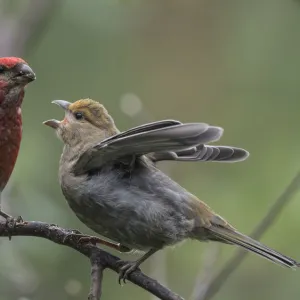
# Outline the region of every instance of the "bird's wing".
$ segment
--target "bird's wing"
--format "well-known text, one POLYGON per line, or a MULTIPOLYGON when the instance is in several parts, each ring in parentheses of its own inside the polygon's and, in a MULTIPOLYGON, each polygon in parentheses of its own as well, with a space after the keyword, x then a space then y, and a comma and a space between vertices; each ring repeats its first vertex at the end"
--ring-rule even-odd
POLYGON ((106 141, 111 140, 118 138, 125 137, 130 135, 139 133, 147 131, 156 129, 165 128, 169 126, 172 126, 182 124, 180 121, 174 120, 163 120, 159 121, 148 123, 134 127, 126 131, 120 133, 114 136, 107 138, 106 141))
POLYGON ((225 162, 237 162, 245 160, 249 156, 249 152, 241 148, 232 147, 226 146, 214 146, 201 144, 197 146, 189 149, 177 151, 176 152, 172 151, 168 152, 158 152, 152 153, 149 156, 152 161, 155 162, 166 160, 173 161, 202 161, 225 162))
POLYGON ((74 172, 77 174, 84 173, 91 170, 99 168, 107 162, 126 158, 130 161, 133 156, 138 156, 154 152, 162 152, 179 151, 192 148, 198 145, 218 140, 221 136, 223 132, 222 128, 213 126, 203 123, 187 123, 183 124, 178 121, 166 120, 142 125, 108 138, 102 141, 86 151, 80 156, 74 167, 74 172))

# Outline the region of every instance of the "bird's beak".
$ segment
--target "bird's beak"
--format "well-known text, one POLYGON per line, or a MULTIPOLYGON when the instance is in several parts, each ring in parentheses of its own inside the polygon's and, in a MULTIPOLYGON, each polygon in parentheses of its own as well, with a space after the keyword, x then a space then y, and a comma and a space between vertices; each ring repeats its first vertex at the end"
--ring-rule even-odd
POLYGON ((71 103, 67 101, 63 100, 53 100, 55 101, 50 102, 59 106, 65 110, 69 110, 68 109, 71 103))
POLYGON ((26 64, 23 63, 16 66, 17 70, 16 68, 17 72, 16 77, 19 78, 23 78, 21 79, 29 83, 30 82, 35 80, 36 78, 36 76, 32 69, 26 64))
MULTIPOLYGON (((62 122, 65 122, 63 121, 59 121, 55 119, 51 119, 44 122, 42 123, 44 124, 55 129, 59 128, 62 122)), ((55 100, 50 103, 52 103, 57 105, 64 109, 66 111, 68 111, 68 109, 71 104, 70 102, 63 100, 55 100)))
POLYGON ((48 120, 42 123, 48 126, 54 128, 52 129, 57 129, 60 125, 61 122, 55 119, 50 119, 52 120, 48 120))

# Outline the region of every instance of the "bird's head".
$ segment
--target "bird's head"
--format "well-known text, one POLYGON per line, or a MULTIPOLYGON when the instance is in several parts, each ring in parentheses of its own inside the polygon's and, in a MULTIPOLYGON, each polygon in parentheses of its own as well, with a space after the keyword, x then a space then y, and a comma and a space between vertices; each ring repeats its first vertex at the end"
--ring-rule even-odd
POLYGON ((11 89, 18 86, 23 87, 36 78, 35 74, 33 71, 23 59, 16 57, 0 57, 0 89, 11 89))
POLYGON ((82 99, 73 103, 63 100, 54 100, 53 103, 64 109, 65 113, 65 118, 61 121, 53 119, 44 122, 44 124, 55 129, 58 136, 65 144, 74 145, 80 143, 85 143, 87 144, 99 142, 103 139, 118 133, 113 120, 103 105, 96 101, 89 99, 82 99))

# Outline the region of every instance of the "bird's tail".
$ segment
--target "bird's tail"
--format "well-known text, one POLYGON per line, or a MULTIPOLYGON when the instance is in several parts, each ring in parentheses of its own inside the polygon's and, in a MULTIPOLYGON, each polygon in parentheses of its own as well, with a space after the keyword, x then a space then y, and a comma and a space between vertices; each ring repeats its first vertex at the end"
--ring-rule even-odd
POLYGON ((212 239, 221 241, 222 240, 227 243, 237 245, 247 250, 257 254, 273 262, 286 267, 293 268, 299 267, 300 265, 298 262, 274 250, 251 238, 231 228, 222 227, 222 226, 213 225, 208 229, 212 237, 212 239))

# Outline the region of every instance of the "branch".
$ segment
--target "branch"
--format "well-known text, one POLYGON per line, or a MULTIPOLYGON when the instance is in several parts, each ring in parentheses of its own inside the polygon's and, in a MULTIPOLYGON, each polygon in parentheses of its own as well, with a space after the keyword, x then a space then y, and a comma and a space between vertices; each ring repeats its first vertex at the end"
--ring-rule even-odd
MULTIPOLYGON (((90 299, 100 300, 101 290, 102 273, 105 268, 108 268, 118 273, 118 268, 117 264, 120 260, 119 258, 105 251, 90 243, 82 243, 78 242, 78 239, 72 230, 65 229, 52 224, 48 224, 43 222, 33 221, 25 221, 21 223, 17 223, 15 227, 8 231, 7 226, 5 222, 0 222, 0 236, 31 236, 45 238, 55 243, 69 247, 81 253, 90 259, 92 266, 91 278, 92 276, 91 290, 89 295, 90 299)), ((128 280, 163 300, 184 300, 184 299, 163 286, 155 280, 147 276, 140 271, 136 270, 130 274, 128 280)))
MULTIPOLYGON (((282 210, 292 198, 295 193, 299 190, 300 186, 300 170, 295 176, 287 187, 271 207, 266 215, 259 224, 250 235, 253 238, 259 240, 264 233, 273 223, 282 210)), ((231 259, 228 262, 224 267, 217 275, 206 290, 206 293, 197 298, 197 300, 208 300, 212 298, 219 290, 225 282, 233 272, 241 263, 245 258, 248 253, 243 250, 238 250, 235 256, 231 259)))
POLYGON ((31 0, 27 6, 25 12, 20 15, 14 15, 10 13, 6 13, 6 11, 0 12, 0 33, 1 37, 0 46, 0 56, 23 56, 27 52, 32 52, 37 47, 37 43, 40 41, 43 34, 46 30, 53 15, 61 5, 61 1, 57 0, 31 0))
POLYGON ((214 279, 213 277, 215 268, 218 261, 219 256, 220 252, 220 245, 216 243, 210 243, 212 244, 208 245, 206 250, 204 254, 203 255, 203 268, 197 277, 191 299, 203 299, 203 298, 214 279))
POLYGON ((104 268, 98 258, 97 255, 93 255, 90 257, 91 265, 91 285, 90 292, 88 298, 88 300, 96 300, 100 299, 102 292, 102 284, 103 274, 104 268))

